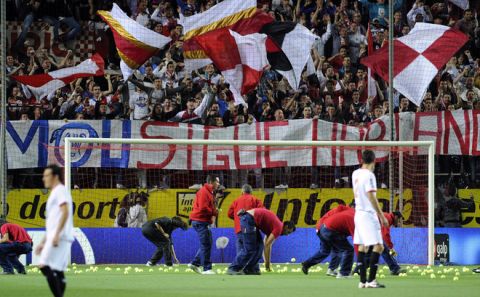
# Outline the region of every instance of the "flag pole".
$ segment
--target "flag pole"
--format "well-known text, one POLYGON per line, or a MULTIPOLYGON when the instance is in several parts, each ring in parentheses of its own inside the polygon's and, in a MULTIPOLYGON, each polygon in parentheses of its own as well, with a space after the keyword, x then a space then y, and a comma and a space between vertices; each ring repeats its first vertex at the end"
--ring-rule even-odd
MULTIPOLYGON (((395 129, 394 112, 393 92, 394 90, 393 81, 394 53, 394 40, 394 0, 390 0, 388 4, 389 9, 389 13, 388 40, 388 51, 389 55, 388 62, 389 60, 388 70, 389 74, 388 89, 389 114, 390 120, 390 140, 393 141, 395 140, 395 129)), ((389 155, 389 182, 390 196, 389 211, 392 212, 394 208, 394 189, 395 173, 394 171, 395 167, 393 154, 392 150, 389 155)))
POLYGON ((6 142, 5 143, 6 135, 6 106, 7 102, 6 91, 6 57, 7 47, 6 40, 7 42, 6 33, 6 1, 0 1, 0 38, 2 46, 0 50, 1 67, 0 74, 1 92, 0 98, 2 98, 0 104, 0 175, 0 200, 1 202, 0 217, 6 217, 7 213, 7 206, 6 202, 7 190, 7 175, 6 142))

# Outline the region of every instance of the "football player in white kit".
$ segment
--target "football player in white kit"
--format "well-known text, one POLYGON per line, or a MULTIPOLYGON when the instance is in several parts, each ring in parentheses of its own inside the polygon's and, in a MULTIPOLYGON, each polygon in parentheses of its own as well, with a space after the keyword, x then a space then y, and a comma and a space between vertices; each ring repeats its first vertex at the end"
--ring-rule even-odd
POLYGON ((40 256, 39 265, 42 272, 47 279, 51 291, 54 297, 61 297, 64 295, 66 284, 64 273, 68 265, 71 250, 71 246, 74 239, 73 232, 73 209, 71 196, 65 187, 62 183, 62 172, 61 168, 55 165, 51 165, 44 169, 43 178, 44 186, 51 191, 46 206, 46 235, 42 241, 36 248, 36 254, 40 256))
POLYGON ((355 219, 354 244, 358 244, 358 263, 360 275, 360 281, 359 288, 382 288, 386 287, 376 281, 376 275, 379 258, 383 250, 383 241, 381 231, 381 224, 388 227, 388 222, 383 213, 376 196, 377 185, 374 173, 375 165, 375 155, 373 151, 369 150, 365 150, 362 154, 362 166, 353 172, 352 177, 355 200, 355 219), (370 259, 370 263, 365 263, 365 255, 371 246, 373 246, 373 251, 370 259), (366 272, 368 264, 371 269, 367 280, 366 272))

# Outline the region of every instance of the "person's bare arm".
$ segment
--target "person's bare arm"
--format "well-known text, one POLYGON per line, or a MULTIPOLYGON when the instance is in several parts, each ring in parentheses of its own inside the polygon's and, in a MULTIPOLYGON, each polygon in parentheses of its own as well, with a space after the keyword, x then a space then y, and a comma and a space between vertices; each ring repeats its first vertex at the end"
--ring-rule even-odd
POLYGON ((155 225, 156 227, 165 238, 169 239, 169 234, 165 232, 163 228, 157 223, 155 223, 155 225))
POLYGON ((67 203, 63 203, 60 207, 61 217, 58 223, 57 229, 56 230, 55 235, 53 239, 53 246, 58 246, 60 239, 60 235, 64 228, 69 215, 68 211, 68 207, 67 203))
POLYGON ((38 65, 35 63, 32 67, 30 72, 29 75, 33 75, 38 68, 38 65))
POLYGON ((64 68, 68 60, 69 59, 71 58, 73 54, 72 50, 68 50, 67 54, 66 55, 62 60, 58 66, 58 68, 64 68))
POLYGON ((269 235, 269 236, 265 238, 264 247, 264 254, 265 268, 268 270, 266 271, 271 271, 271 251, 273 243, 275 240, 275 236, 272 234, 269 235))
POLYGON ((35 253, 36 255, 40 255, 40 254, 43 249, 44 245, 46 241, 46 237, 44 236, 42 240, 39 244, 36 244, 35 253))
POLYGON ((112 93, 113 91, 113 87, 111 79, 111 75, 109 74, 108 73, 105 77, 107 81, 108 85, 108 90, 103 92, 102 95, 105 96, 106 96, 112 93))
POLYGON ((375 85, 377 90, 377 94, 379 98, 379 102, 380 100, 381 102, 385 101, 385 98, 382 90, 381 89, 379 84, 377 80, 375 80, 375 85))
POLYGON ((388 226, 388 222, 384 215, 382 210, 376 197, 375 192, 372 191, 367 193, 368 198, 376 212, 379 218, 382 225, 387 227, 388 226))
POLYGON ((9 234, 7 233, 5 233, 0 240, 0 243, 4 243, 9 241, 9 234))

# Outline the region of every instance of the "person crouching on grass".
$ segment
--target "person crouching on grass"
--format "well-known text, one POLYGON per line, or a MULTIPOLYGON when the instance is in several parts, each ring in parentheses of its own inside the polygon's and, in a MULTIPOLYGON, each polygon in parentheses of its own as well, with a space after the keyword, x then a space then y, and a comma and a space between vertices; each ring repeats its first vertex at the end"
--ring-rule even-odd
POLYGON ((193 208, 190 214, 190 220, 194 229, 198 235, 200 243, 200 247, 191 263, 187 266, 197 273, 207 275, 216 274, 212 269, 212 264, 210 259, 213 240, 212 238, 211 227, 215 222, 218 212, 218 211, 215 205, 214 192, 220 185, 219 179, 207 175, 207 180, 203 187, 197 192, 193 202, 193 208), (201 269, 203 266, 203 272, 201 269))
POLYGON ((0 265, 3 269, 3 275, 14 275, 14 268, 20 274, 27 274, 24 266, 18 259, 19 255, 24 254, 29 254, 32 250, 32 240, 24 228, 16 224, 9 223, 1 218, 0 221, 0 265))
MULTIPOLYGON (((230 275, 244 275, 246 271, 254 271, 262 256, 263 251, 266 271, 271 271, 271 249, 274 241, 281 235, 288 235, 294 232, 296 228, 294 223, 290 221, 282 223, 278 217, 270 210, 262 208, 257 208, 246 211, 242 209, 238 212, 243 240, 243 247, 237 255, 234 263, 242 269, 236 270, 231 265, 226 273, 230 275), (264 243, 260 231, 266 235, 264 243)), ((261 274, 259 272, 254 274, 261 274)))
MULTIPOLYGON (((263 203, 258 199, 252 195, 253 190, 251 186, 247 184, 242 186, 242 195, 233 201, 228 211, 228 217, 234 220, 234 227, 236 236, 236 255, 241 254, 240 253, 243 248, 243 233, 241 232, 240 219, 237 213, 242 209, 247 211, 248 210, 256 208, 264 208, 263 203)), ((243 270, 245 274, 257 274, 260 270, 259 265, 256 265, 251 271, 247 270, 243 270)), ((243 268, 238 266, 234 261, 230 266, 231 270, 237 271, 243 268)))
POLYGON ((165 257, 165 264, 168 266, 172 266, 174 262, 178 264, 179 263, 175 253, 171 237, 174 230, 180 228, 183 230, 187 230, 189 225, 180 218, 181 217, 175 216, 171 218, 163 217, 152 220, 145 223, 142 228, 142 233, 144 237, 155 245, 157 249, 146 265, 149 266, 154 266, 160 261, 163 256, 165 257))

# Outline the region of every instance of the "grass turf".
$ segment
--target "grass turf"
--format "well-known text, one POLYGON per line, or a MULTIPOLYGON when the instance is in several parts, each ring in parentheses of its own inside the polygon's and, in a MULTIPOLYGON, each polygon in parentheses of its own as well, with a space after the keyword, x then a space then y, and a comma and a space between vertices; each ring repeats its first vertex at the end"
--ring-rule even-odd
MULTIPOLYGON (((332 296, 337 297, 360 296, 417 297, 470 296, 478 294, 480 287, 480 275, 471 273, 471 267, 448 266, 444 267, 404 266, 407 270, 407 275, 391 277, 386 267, 380 267, 379 280, 387 286, 385 290, 358 289, 358 276, 351 279, 336 279, 325 275, 327 267, 323 265, 316 266, 308 276, 301 273, 299 265, 290 264, 288 265, 273 265, 274 272, 264 273, 260 276, 231 276, 223 274, 202 276, 194 273, 183 265, 168 269, 163 266, 150 267, 140 266, 93 266, 75 265, 70 267, 67 276, 68 283, 66 297, 81 297, 85 296, 118 297, 147 296, 204 297, 226 296, 230 297, 259 296, 265 297, 298 296, 332 296)), ((30 267, 27 275, 0 276, 0 293, 2 297, 36 297, 51 296, 44 278, 37 268, 30 267)), ((213 270, 225 271, 226 266, 216 265, 213 270)))

